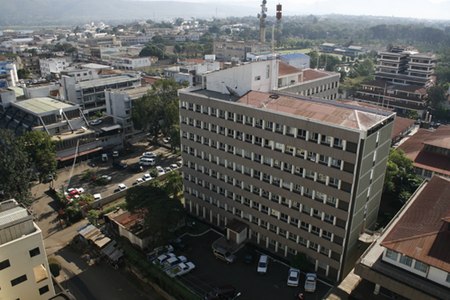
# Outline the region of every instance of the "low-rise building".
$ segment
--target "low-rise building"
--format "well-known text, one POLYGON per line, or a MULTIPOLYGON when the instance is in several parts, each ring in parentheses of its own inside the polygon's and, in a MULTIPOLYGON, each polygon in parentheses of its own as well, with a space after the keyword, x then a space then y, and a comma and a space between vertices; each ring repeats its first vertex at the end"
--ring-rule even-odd
POLYGON ((24 207, 20 206, 16 200, 11 199, 6 201, 0 202, 0 284, 0 299, 27 299, 46 300, 54 296, 55 292, 47 258, 41 230, 33 221, 33 217, 24 207))
POLYGON ((434 176, 430 181, 422 185, 394 218, 382 234, 366 251, 359 260, 353 272, 371 285, 372 290, 364 289, 365 295, 354 295, 360 298, 370 299, 370 293, 388 295, 396 299, 450 299, 450 261, 449 257, 450 241, 450 182, 448 178, 434 176))
POLYGON ((434 175, 438 175, 446 177, 450 177, 450 126, 446 125, 446 126, 441 125, 440 127, 434 130, 421 128, 412 136, 398 147, 400 149, 404 151, 406 156, 413 161, 413 163, 416 173, 425 178, 430 178, 434 175))
POLYGON ((51 75, 54 74, 60 74, 63 70, 69 66, 69 64, 65 58, 50 58, 46 59, 41 59, 39 60, 40 68, 40 72, 42 77, 46 77, 51 75))

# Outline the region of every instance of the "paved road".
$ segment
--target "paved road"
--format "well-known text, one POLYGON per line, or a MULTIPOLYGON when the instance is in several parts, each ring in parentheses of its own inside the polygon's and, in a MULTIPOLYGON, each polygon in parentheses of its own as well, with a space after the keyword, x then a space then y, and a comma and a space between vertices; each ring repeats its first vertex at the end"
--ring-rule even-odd
MULTIPOLYGON (((162 298, 149 288, 145 288, 145 292, 129 277, 128 273, 119 270, 115 270, 107 264, 96 266, 89 266, 80 258, 80 254, 73 252, 68 245, 76 234, 78 229, 87 223, 85 219, 64 229, 57 219, 56 205, 46 192, 49 188, 49 184, 37 184, 32 187, 31 192, 35 199, 30 208, 35 218, 35 221, 41 229, 48 257, 54 257, 61 263, 62 269, 61 274, 57 279, 76 296, 78 300, 88 300, 93 299, 97 300, 142 299, 160 300, 162 298)), ((119 171, 112 168, 111 161, 94 168, 100 174, 107 174, 113 177, 111 183, 106 186, 83 185, 86 191, 93 194, 100 192, 106 195, 111 194, 119 182, 123 182, 131 186, 137 177, 143 175, 124 170, 119 171)), ((85 162, 81 162, 73 167, 59 169, 57 178, 53 183, 55 188, 59 189, 63 185, 67 188, 70 176, 72 175, 70 185, 80 187, 81 174, 88 169, 93 169, 85 162)), ((166 148, 155 149, 144 147, 133 154, 129 154, 122 159, 130 163, 136 162, 143 151, 154 151, 162 157, 161 166, 168 166, 178 160, 166 148)))

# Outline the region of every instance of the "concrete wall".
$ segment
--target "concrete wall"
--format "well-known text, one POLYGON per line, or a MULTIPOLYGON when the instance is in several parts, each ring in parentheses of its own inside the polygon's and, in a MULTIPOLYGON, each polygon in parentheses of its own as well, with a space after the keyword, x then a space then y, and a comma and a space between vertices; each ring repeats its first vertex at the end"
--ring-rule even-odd
POLYGON ((37 299, 46 300, 55 295, 55 291, 52 282, 42 236, 40 229, 35 226, 37 230, 31 234, 25 235, 6 244, 0 245, 0 262, 9 259, 10 266, 0 271, 1 275, 0 280, 1 289, 0 290, 0 299, 37 299), (27 280, 12 287, 11 280, 26 274, 27 280), (39 278, 45 278, 38 282, 34 270, 45 270, 44 276, 39 278), (39 246, 40 254, 30 257, 29 251, 39 246), (40 296, 39 289, 48 285, 49 291, 40 296))

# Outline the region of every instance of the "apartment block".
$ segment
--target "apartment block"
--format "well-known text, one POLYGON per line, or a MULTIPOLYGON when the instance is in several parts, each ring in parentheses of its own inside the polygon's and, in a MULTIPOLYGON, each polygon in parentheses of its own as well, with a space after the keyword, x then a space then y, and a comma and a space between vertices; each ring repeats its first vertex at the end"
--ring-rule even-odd
POLYGON ((361 101, 395 109, 397 112, 405 114, 409 111, 417 112, 420 116, 427 108, 426 98, 427 94, 426 89, 434 85, 435 81, 435 77, 434 70, 436 62, 436 57, 431 54, 420 53, 416 50, 411 48, 402 48, 396 47, 378 53, 375 76, 375 80, 362 83, 361 89, 356 92, 355 99, 361 101))
POLYGON ((221 90, 191 88, 180 91, 180 123, 183 164, 184 192, 187 211, 214 225, 224 228, 235 219, 248 225, 248 240, 280 256, 288 258, 300 253, 304 253, 317 272, 337 282, 347 273, 346 263, 356 249, 360 234, 375 224, 380 201, 394 118, 393 113, 342 102, 308 98, 285 93, 252 90, 244 94, 217 92, 221 90))
POLYGON ((55 295, 55 292, 50 273, 41 231, 38 226, 34 223, 32 217, 25 208, 21 206, 13 199, 0 202, 0 299, 38 299, 46 300, 55 295))

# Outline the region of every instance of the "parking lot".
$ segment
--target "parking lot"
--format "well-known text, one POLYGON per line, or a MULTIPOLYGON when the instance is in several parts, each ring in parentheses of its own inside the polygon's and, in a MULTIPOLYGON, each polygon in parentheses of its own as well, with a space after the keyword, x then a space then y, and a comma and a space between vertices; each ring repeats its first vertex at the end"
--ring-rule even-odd
MULTIPOLYGON (((155 166, 160 166, 164 168, 168 167, 172 164, 176 164, 179 160, 179 156, 173 154, 169 149, 162 147, 148 146, 146 142, 133 147, 133 152, 122 153, 116 158, 108 157, 108 161, 102 161, 98 159, 80 163, 86 165, 86 170, 90 170, 98 178, 105 176, 111 177, 105 185, 97 185, 92 181, 83 180, 83 174, 74 174, 69 182, 64 182, 65 186, 76 187, 83 187, 87 193, 94 194, 100 194, 103 198, 112 194, 118 189, 118 184, 123 184, 128 188, 134 185, 138 178, 142 178, 144 174, 149 173, 154 166, 145 166, 141 172, 135 168, 139 163, 139 159, 143 152, 150 151, 154 152, 157 156, 155 166), (113 163, 122 162, 128 166, 123 169, 114 166, 113 163), (96 166, 91 166, 93 162, 96 166)), ((70 167, 66 167, 66 172, 70 172, 70 167)), ((58 190, 60 186, 55 185, 58 190)))
MULTIPOLYGON (((237 289, 241 294, 240 299, 297 299, 298 293, 303 292, 303 288, 305 273, 301 274, 299 287, 287 287, 287 280, 289 267, 272 259, 269 260, 268 270, 266 274, 259 274, 256 272, 259 253, 254 253, 253 262, 249 264, 245 263, 243 258, 249 250, 244 248, 238 251, 237 255, 237 259, 234 263, 228 264, 220 260, 216 259, 212 252, 211 247, 212 242, 219 238, 219 234, 213 231, 210 231, 205 234, 197 237, 189 236, 184 236, 182 239, 186 247, 182 254, 187 256, 190 261, 194 262, 196 268, 191 272, 179 278, 185 285, 200 296, 203 296, 214 288, 222 286, 231 285, 237 289)), ((322 299, 330 289, 329 285, 318 281, 316 292, 311 294, 304 293, 304 299, 322 299)))

